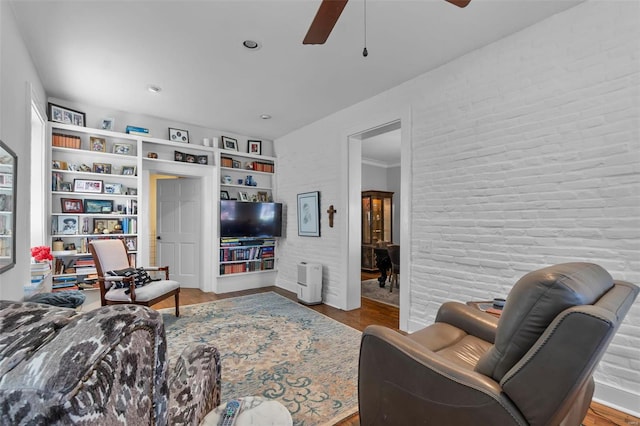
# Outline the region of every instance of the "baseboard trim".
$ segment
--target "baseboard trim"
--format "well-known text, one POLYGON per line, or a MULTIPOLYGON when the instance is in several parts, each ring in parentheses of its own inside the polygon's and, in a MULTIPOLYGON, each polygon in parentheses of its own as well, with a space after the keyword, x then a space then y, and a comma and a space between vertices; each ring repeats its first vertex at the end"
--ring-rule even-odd
POLYGON ((616 410, 623 412, 635 417, 640 417, 640 412, 636 410, 640 407, 640 395, 632 393, 628 391, 616 388, 606 384, 596 382, 595 390, 593 400, 616 410))

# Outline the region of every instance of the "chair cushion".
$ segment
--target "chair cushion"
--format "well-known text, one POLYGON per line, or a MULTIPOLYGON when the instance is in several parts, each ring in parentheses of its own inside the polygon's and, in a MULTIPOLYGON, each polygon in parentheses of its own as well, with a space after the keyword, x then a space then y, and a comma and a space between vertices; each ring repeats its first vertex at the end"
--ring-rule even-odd
MULTIPOLYGON (((154 281, 140 288, 135 290, 136 302, 147 302, 176 289, 180 286, 178 282, 173 280, 162 280, 158 281, 154 281)), ((126 302, 132 302, 130 295, 126 291, 129 289, 121 288, 116 288, 113 286, 105 295, 105 299, 109 301, 126 302)))
POLYGON ((520 279, 510 291, 500 319, 496 335, 495 345, 481 358, 476 367, 476 371, 500 381, 505 374, 516 364, 533 345, 559 313, 572 306, 587 305, 594 303, 613 286, 613 280, 609 273, 598 265, 587 263, 567 263, 544 268, 527 274, 520 279))
MULTIPOLYGON (((141 287, 153 281, 151 277, 143 268, 133 268, 129 267, 124 269, 108 271, 106 275, 112 276, 133 277, 136 288, 141 287)), ((115 288, 129 288, 129 281, 117 281, 113 283, 115 288)))

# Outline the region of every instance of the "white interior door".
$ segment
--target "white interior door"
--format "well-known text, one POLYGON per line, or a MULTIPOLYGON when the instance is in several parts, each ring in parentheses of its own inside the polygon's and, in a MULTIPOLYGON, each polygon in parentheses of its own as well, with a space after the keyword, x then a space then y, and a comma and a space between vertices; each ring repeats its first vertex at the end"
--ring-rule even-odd
POLYGON ((156 242, 158 265, 169 265, 172 279, 180 282, 182 287, 199 288, 200 252, 201 243, 200 238, 201 221, 200 204, 200 180, 191 178, 180 178, 176 179, 158 179, 157 184, 157 238, 156 242))

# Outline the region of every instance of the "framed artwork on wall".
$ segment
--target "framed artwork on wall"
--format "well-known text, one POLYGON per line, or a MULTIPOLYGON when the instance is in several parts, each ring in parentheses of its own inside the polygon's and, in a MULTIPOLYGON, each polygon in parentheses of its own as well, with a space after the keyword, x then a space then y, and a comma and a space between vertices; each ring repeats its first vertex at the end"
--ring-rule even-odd
POLYGON ((298 229, 298 236, 305 236, 320 237, 320 212, 319 191, 312 192, 302 193, 297 195, 298 229))

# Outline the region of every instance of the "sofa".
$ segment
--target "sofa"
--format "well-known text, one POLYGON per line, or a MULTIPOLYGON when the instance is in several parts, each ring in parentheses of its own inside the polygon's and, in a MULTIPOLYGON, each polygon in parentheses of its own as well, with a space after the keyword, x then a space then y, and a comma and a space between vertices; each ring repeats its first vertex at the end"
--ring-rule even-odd
POLYGON ((0 424, 23 425, 47 425, 58 424, 115 425, 119 424, 140 425, 198 425, 205 415, 220 403, 220 357, 216 348, 208 345, 195 345, 186 348, 169 369, 166 339, 161 314, 144 306, 132 305, 112 305, 81 314, 72 309, 28 302, 0 301, 0 424))

